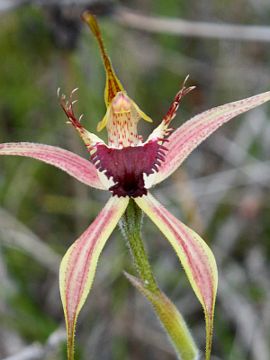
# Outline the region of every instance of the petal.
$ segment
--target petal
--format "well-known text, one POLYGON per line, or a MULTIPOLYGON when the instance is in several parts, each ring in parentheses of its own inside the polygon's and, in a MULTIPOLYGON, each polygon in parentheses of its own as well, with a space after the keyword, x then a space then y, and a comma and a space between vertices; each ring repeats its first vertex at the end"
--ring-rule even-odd
POLYGON ((270 92, 266 92, 258 95, 210 109, 194 117, 185 123, 176 131, 170 136, 166 145, 168 150, 165 161, 160 166, 158 174, 154 180, 154 184, 161 182, 177 169, 190 153, 209 136, 222 125, 238 115, 258 106, 270 100, 270 92))
POLYGON ((164 138, 169 136, 173 130, 172 128, 168 128, 171 122, 175 117, 181 101, 182 101, 183 97, 196 88, 195 87, 195 86, 186 87, 186 83, 189 77, 190 76, 187 76, 184 81, 181 88, 180 89, 175 96, 168 110, 159 126, 155 128, 148 138, 148 142, 150 140, 159 140, 164 141, 164 138))
POLYGON ((101 212, 95 220, 68 250, 63 259, 60 266, 60 288, 61 298, 64 310, 67 330, 68 342, 68 360, 73 360, 75 327, 77 318, 89 292, 93 281, 99 256, 106 242, 125 210, 129 201, 128 198, 123 198, 111 197, 101 212))
POLYGON ((169 241, 173 247, 179 258, 196 295, 203 307, 205 315, 206 327, 206 360, 210 359, 213 328, 213 320, 218 278, 217 269, 215 259, 211 251, 205 242, 192 230, 178 220, 157 201, 151 194, 143 197, 134 199, 141 208, 157 226, 169 241))
MULTIPOLYGON (((125 91, 120 81, 117 77, 114 71, 109 57, 106 51, 101 34, 97 21, 95 16, 90 13, 89 11, 85 11, 82 16, 83 20, 87 23, 90 29, 97 40, 104 65, 106 74, 106 83, 104 95, 105 99, 105 103, 108 108, 112 100, 119 91, 125 91)), ((99 125, 100 130, 103 128, 99 125)))
POLYGON ((92 163, 69 151, 56 147, 37 143, 19 142, 17 143, 6 143, 0 144, 0 155, 12 155, 30 157, 44 162, 59 168, 83 183, 96 188, 105 190, 104 186, 101 182, 98 175, 98 171, 92 163))
POLYGON ((134 101, 132 101, 132 103, 134 107, 140 118, 144 119, 146 121, 152 123, 150 122, 154 122, 153 121, 148 115, 144 113, 134 101))
POLYGON ((72 125, 76 130, 79 134, 86 146, 89 152, 91 152, 93 146, 98 143, 105 143, 101 139, 94 134, 88 131, 82 126, 81 121, 83 114, 81 115, 77 118, 75 114, 74 108, 74 104, 78 101, 76 100, 72 100, 74 95, 78 89, 79 88, 75 88, 71 93, 69 97, 67 98, 65 94, 61 94, 60 92, 60 88, 59 87, 57 92, 60 100, 60 104, 68 119, 67 123, 72 125))

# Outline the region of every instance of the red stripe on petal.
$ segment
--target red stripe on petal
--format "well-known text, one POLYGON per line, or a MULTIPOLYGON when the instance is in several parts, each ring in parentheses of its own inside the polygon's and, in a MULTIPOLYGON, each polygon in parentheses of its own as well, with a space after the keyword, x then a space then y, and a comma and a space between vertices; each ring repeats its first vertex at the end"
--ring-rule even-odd
POLYGON ((75 326, 78 315, 84 303, 91 288, 99 256, 108 238, 120 219, 126 208, 129 200, 126 198, 120 198, 112 197, 95 220, 81 236, 69 249, 62 260, 60 268, 60 290, 66 321, 68 340, 68 359, 73 359, 75 326))
POLYGON ((270 92, 266 92, 252 97, 210 109, 194 117, 185 123, 176 131, 170 136, 166 145, 168 149, 164 163, 160 167, 159 172, 154 181, 154 185, 162 181, 175 171, 194 149, 216 130, 225 123, 237 116, 270 100, 270 92))
POLYGON ((201 295, 208 310, 210 313, 213 309, 213 294, 215 290, 213 282, 213 270, 209 266, 208 259, 206 254, 203 248, 198 246, 198 241, 197 243, 192 235, 186 230, 186 226, 178 220, 168 211, 161 205, 157 206, 156 203, 152 208, 154 215, 163 222, 166 227, 170 230, 177 241, 178 244, 182 249, 186 257, 195 282, 200 289, 201 295))
POLYGON ((67 317, 72 321, 74 321, 84 288, 85 283, 89 274, 88 271, 91 266, 92 256, 98 242, 104 229, 104 225, 109 223, 115 213, 115 209, 112 208, 102 214, 102 222, 98 217, 74 244, 72 253, 70 255, 68 263, 68 268, 65 279, 66 281, 66 303, 67 317), (83 263, 82 267, 77 265, 83 263))
POLYGON ((10 155, 28 157, 36 159, 59 168, 83 183, 90 186, 100 189, 105 189, 98 176, 97 170, 91 162, 67 150, 61 149, 61 148, 43 144, 23 142, 17 143, 6 143, 0 144, 0 155, 10 155))
POLYGON ((193 276, 196 283, 199 287, 207 309, 210 313, 213 309, 213 294, 216 290, 213 281, 213 271, 209 267, 208 260, 206 255, 202 248, 198 247, 198 243, 194 242, 194 238, 186 231, 184 227, 180 228, 179 224, 183 225, 179 221, 172 217, 168 211, 166 214, 166 216, 159 211, 160 218, 165 222, 167 221, 167 225, 171 227, 172 232, 173 230, 174 235, 177 239, 179 244, 183 249, 187 258, 189 265, 192 270, 193 276), (165 220, 167 216, 170 221, 165 220))
POLYGON ((192 287, 195 293, 202 305, 205 313, 206 329, 206 360, 210 359, 213 327, 213 320, 218 278, 216 263, 213 254, 205 242, 196 233, 174 217, 171 213, 149 194, 141 198, 136 198, 135 201, 141 208, 151 219, 162 232, 169 241, 177 254, 186 273, 192 287))

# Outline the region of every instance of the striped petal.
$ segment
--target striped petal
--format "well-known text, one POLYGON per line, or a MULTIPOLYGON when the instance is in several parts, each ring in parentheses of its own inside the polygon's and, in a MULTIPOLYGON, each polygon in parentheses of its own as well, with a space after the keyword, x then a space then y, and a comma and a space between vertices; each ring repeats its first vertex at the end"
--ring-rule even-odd
POLYGON ((154 180, 154 184, 161 182, 177 169, 181 164, 194 149, 216 130, 222 125, 238 115, 258 106, 270 100, 270 92, 266 92, 258 95, 210 109, 194 117, 185 123, 169 137, 168 142, 166 146, 168 150, 166 159, 160 166, 158 174, 154 180))
POLYGON ((30 157, 44 162, 59 168, 83 183, 92 187, 104 190, 106 189, 99 179, 97 170, 92 163, 69 151, 56 147, 37 143, 20 142, 16 143, 6 143, 0 144, 0 155, 10 155, 30 157))
POLYGON ((67 331, 68 345, 68 360, 73 360, 74 356, 74 338, 76 322, 79 313, 83 305, 90 290, 94 277, 99 256, 106 242, 125 210, 129 200, 125 198, 112 197, 107 203, 96 219, 68 250, 63 259, 60 266, 60 293, 65 315, 67 331))
POLYGON ((216 296, 218 277, 215 259, 211 251, 205 242, 192 230, 178 220, 150 194, 143 197, 134 199, 138 205, 150 218, 157 226, 172 245, 180 260, 192 287, 196 295, 203 307, 205 315, 206 327, 206 360, 210 360, 211 346, 212 342, 213 324, 214 309, 216 296))

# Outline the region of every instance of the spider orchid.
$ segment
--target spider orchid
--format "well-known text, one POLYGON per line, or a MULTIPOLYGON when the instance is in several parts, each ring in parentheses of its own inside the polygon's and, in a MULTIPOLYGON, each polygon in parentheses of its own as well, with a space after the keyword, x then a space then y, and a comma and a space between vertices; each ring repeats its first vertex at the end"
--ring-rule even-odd
POLYGON ((73 359, 74 339, 75 328, 78 315, 90 291, 100 254, 107 240, 126 210, 130 197, 134 200, 147 216, 154 222, 170 243, 178 256, 193 289, 204 310, 206 325, 206 358, 210 359, 213 319, 218 277, 215 259, 210 249, 200 236, 177 219, 150 194, 149 189, 164 180, 177 169, 194 149, 223 124, 240 114, 245 112, 270 100, 270 91, 258 95, 210 109, 194 117, 173 132, 169 125, 176 114, 181 99, 195 87, 185 87, 185 82, 175 97, 167 113, 159 125, 145 141, 137 132, 137 125, 140 119, 151 122, 151 118, 145 114, 127 94, 115 73, 104 46, 96 18, 88 12, 84 12, 83 18, 90 28, 98 43, 106 73, 105 102, 107 108, 104 118, 98 123, 97 130, 100 131, 106 128, 108 133, 108 145, 98 137, 85 129, 74 113, 73 104, 74 90, 68 100, 64 95, 60 96, 61 105, 70 122, 80 135, 90 155, 90 159, 86 160, 71 152, 57 147, 34 143, 8 143, 0 144, 0 155, 14 155, 35 158, 63 170, 86 185, 110 192, 112 196, 94 221, 66 252, 60 267, 60 290, 65 316, 67 330, 69 359, 73 359))

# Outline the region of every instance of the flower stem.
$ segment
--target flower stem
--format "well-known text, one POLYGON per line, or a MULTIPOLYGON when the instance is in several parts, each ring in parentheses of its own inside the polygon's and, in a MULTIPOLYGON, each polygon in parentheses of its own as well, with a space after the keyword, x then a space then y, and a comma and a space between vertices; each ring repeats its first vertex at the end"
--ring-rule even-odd
POLYGON ((175 306, 159 288, 152 271, 145 248, 141 235, 142 217, 142 212, 135 202, 131 199, 124 215, 121 220, 120 225, 123 235, 127 242, 140 280, 129 274, 125 274, 130 281, 151 303, 157 316, 161 322, 179 358, 183 360, 193 360, 198 359, 198 350, 183 318, 175 306))
POLYGON ((142 212, 135 202, 131 199, 127 208, 121 220, 120 225, 123 234, 126 240, 135 265, 137 271, 140 278, 143 282, 145 287, 153 293, 157 293, 159 289, 154 277, 146 252, 144 244, 141 238, 142 212))

